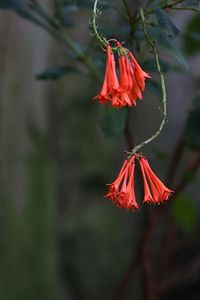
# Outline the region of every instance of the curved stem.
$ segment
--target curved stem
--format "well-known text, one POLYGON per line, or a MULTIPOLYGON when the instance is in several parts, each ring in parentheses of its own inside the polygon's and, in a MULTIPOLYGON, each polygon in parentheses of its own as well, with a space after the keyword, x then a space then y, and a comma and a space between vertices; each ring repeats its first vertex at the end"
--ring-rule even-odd
POLYGON ((98 0, 95 0, 94 2, 93 13, 92 22, 94 33, 96 37, 100 44, 104 47, 106 47, 107 43, 106 39, 104 37, 102 38, 98 32, 96 22, 96 18, 98 14, 97 3, 98 5, 98 0))
POLYGON ((144 146, 148 144, 158 137, 167 121, 167 100, 165 82, 164 75, 161 68, 160 64, 157 50, 155 46, 155 44, 148 32, 147 29, 145 21, 144 13, 142 8, 140 8, 140 14, 143 26, 143 29, 146 37, 152 49, 154 56, 157 68, 157 70, 160 76, 161 87, 162 93, 163 114, 162 120, 158 129, 151 137, 144 141, 139 144, 133 148, 131 152, 127 152, 131 155, 130 156, 137 152, 139 150, 144 146))
MULTIPOLYGON (((96 18, 99 12, 98 13, 97 3, 98 5, 98 0, 94 0, 93 14, 92 19, 92 23, 94 34, 98 41, 100 45, 104 48, 106 48, 107 44, 109 43, 106 38, 100 35, 97 29, 96 18)), ((112 51, 117 51, 119 50, 118 47, 111 47, 112 51)))

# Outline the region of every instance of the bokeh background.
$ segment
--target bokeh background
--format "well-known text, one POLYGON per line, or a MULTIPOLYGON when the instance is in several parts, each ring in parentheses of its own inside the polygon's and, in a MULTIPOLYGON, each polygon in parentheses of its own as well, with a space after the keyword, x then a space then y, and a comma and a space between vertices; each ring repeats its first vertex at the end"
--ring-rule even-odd
MULTIPOLYGON (((199 160, 200 122, 200 102, 199 93, 200 73, 199 38, 200 18, 198 13, 191 11, 170 11, 171 19, 181 32, 173 41, 181 50, 188 63, 188 71, 165 51, 159 50, 168 68, 166 74, 169 116, 167 126, 158 140, 144 150, 153 168, 164 182, 170 177, 169 171, 176 172, 170 187, 181 191, 160 208, 142 206, 142 195, 137 191, 141 209, 133 213, 118 208, 103 197, 106 192, 106 184, 115 178, 125 156, 124 152, 133 141, 137 142, 148 136, 158 127, 160 116, 159 90, 156 84, 150 84, 141 103, 128 114, 129 128, 125 125, 126 111, 119 115, 91 100, 101 86, 69 47, 35 24, 19 9, 21 1, 0 1, 0 74, 0 259, 0 300, 53 300, 164 299, 200 299, 200 253, 199 225, 200 204, 199 199, 200 187, 199 160), (197 116, 191 127, 189 138, 185 133, 188 117, 195 108, 197 116), (149 285, 159 290, 158 294, 145 292, 145 275, 153 281, 149 285), (153 234, 147 230, 155 223, 153 234), (149 240, 144 241, 144 232, 147 232, 149 240)), ((89 56, 103 77, 105 57, 88 27, 92 12, 91 1, 46 1, 40 3, 49 14, 61 19, 63 28, 89 56)), ((108 36, 116 36, 131 46, 139 61, 145 64, 143 42, 139 40, 140 32, 136 32, 136 37, 130 36, 130 25, 120 12, 127 13, 122 1, 107 1, 118 9, 104 7, 99 26, 108 36)), ((152 59, 147 47, 145 60, 152 59)), ((130 2, 130 12, 135 12, 134 4, 130 2)), ((157 81, 157 74, 153 73, 153 81, 157 81)), ((147 69, 151 67, 146 60, 147 69)))

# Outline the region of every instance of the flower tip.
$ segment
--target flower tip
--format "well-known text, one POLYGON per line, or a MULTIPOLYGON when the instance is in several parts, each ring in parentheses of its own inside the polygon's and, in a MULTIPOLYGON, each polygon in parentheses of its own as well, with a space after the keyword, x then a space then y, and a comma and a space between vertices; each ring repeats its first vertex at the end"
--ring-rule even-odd
POLYGON ((152 78, 149 73, 144 72, 144 77, 147 78, 152 78))

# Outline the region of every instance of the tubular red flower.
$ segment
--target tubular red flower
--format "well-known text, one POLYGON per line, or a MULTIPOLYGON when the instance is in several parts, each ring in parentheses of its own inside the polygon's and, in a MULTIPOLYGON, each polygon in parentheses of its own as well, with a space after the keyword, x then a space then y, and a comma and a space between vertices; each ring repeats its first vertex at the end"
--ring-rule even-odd
POLYGON ((155 174, 152 170, 146 158, 142 157, 139 160, 140 165, 142 173, 144 184, 144 202, 160 203, 167 200, 171 195, 173 191, 167 188, 160 180, 155 174))
POLYGON ((143 203, 150 203, 159 204, 167 200, 171 195, 173 191, 167 188, 160 180, 155 174, 152 170, 146 158, 139 154, 134 154, 130 159, 126 159, 120 171, 118 176, 114 182, 109 184, 108 193, 104 196, 113 202, 115 202, 118 207, 123 208, 130 209, 134 210, 139 208, 136 199, 134 185, 135 162, 139 160, 139 165, 141 169, 143 179, 144 189, 144 196, 143 203))
POLYGON ((118 80, 116 69, 116 64, 114 55, 111 48, 109 44, 108 44, 106 49, 107 53, 107 58, 105 74, 104 81, 100 93, 92 99, 98 99, 101 104, 110 103, 111 106, 117 108, 126 107, 131 107, 133 104, 136 105, 136 99, 142 99, 142 94, 145 88, 145 79, 151 77, 145 72, 144 72, 130 51, 122 46, 119 42, 115 41, 116 45, 118 48, 118 62, 119 66, 120 80, 118 80))
POLYGON ((101 104, 105 104, 106 102, 111 100, 109 96, 109 90, 108 81, 110 70, 111 55, 111 51, 109 43, 107 46, 107 60, 105 74, 104 81, 102 87, 102 88, 99 94, 94 97, 93 100, 98 99, 101 104))
POLYGON ((135 210, 138 206, 137 202, 136 201, 134 189, 134 182, 135 160, 135 156, 134 156, 129 160, 125 160, 125 161, 118 176, 114 182, 110 184, 109 185, 109 190, 105 197, 116 203, 117 207, 135 210))
POLYGON ((150 75, 143 71, 142 69, 136 60, 131 52, 129 50, 128 54, 134 69, 135 78, 142 93, 143 91, 144 93, 145 86, 145 82, 146 78, 150 78, 150 75))

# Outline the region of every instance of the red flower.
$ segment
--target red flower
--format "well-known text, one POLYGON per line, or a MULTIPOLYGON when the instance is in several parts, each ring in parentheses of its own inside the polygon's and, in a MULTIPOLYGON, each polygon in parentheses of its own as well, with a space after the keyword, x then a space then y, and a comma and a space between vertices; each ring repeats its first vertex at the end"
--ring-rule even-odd
POLYGON ((118 176, 114 182, 110 184, 109 185, 109 190, 106 196, 104 197, 106 197, 112 201, 115 202, 118 207, 123 208, 135 210, 135 208, 138 208, 138 205, 136 201, 134 189, 134 180, 135 160, 135 156, 131 156, 133 157, 129 160, 125 160, 125 161, 118 176))
POLYGON ((148 202, 157 203, 159 204, 169 198, 173 191, 167 188, 159 179, 152 170, 146 158, 142 157, 139 161, 142 173, 144 184, 144 202, 148 202))
POLYGON ((173 192, 165 186, 158 178, 154 173, 150 167, 148 161, 143 156, 139 154, 134 154, 130 159, 126 159, 123 165, 117 178, 113 183, 109 184, 109 188, 108 193, 104 196, 117 204, 117 206, 121 208, 132 209, 133 211, 137 208, 138 210, 138 205, 136 201, 134 186, 134 181, 135 161, 139 159, 139 164, 142 172, 144 187, 144 198, 143 202, 158 204, 168 199, 173 192))
POLYGON ((130 60, 132 64, 133 69, 134 67, 134 72, 137 83, 142 93, 143 91, 144 93, 145 86, 145 82, 146 78, 150 78, 150 75, 143 71, 139 64, 137 62, 132 53, 129 51, 128 53, 130 60))
POLYGON ((102 104, 112 100, 114 102, 120 89, 119 82, 117 77, 116 70, 114 55, 109 44, 107 46, 107 59, 105 75, 104 80, 102 87, 102 88, 99 94, 92 99, 99 99, 99 102, 102 104))
POLYGON ((120 43, 116 41, 116 44, 118 48, 118 62, 119 66, 120 80, 118 80, 116 69, 116 65, 114 55, 111 48, 109 44, 108 44, 106 49, 107 53, 107 59, 105 75, 103 84, 100 93, 92 99, 98 99, 101 104, 105 104, 106 102, 110 103, 112 107, 120 108, 122 107, 136 105, 137 98, 142 99, 142 92, 144 92, 145 86, 145 80, 150 77, 147 73, 143 71, 132 54, 128 49, 122 47, 120 43))

